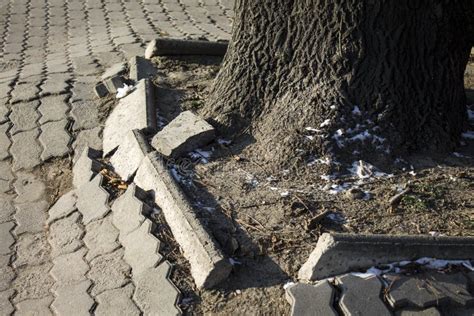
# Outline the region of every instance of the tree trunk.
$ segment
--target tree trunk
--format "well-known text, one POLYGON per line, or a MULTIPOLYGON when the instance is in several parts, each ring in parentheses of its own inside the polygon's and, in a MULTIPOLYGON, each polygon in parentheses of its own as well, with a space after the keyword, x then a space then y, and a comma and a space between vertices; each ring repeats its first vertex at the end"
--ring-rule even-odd
POLYGON ((414 150, 431 151, 451 151, 457 143, 466 119, 466 107, 463 76, 474 37, 472 22, 474 1, 384 0, 236 0, 233 35, 228 51, 203 113, 218 124, 225 135, 249 131, 256 141, 256 152, 275 165, 286 165, 293 157, 329 155, 344 161, 360 159, 373 160, 377 157, 400 155, 414 150))

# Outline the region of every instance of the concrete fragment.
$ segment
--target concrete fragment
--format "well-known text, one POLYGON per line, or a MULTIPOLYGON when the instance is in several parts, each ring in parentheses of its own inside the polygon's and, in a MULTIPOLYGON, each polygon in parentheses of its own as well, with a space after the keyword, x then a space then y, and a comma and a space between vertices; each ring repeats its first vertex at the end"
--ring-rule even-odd
POLYGON ((179 188, 170 174, 163 160, 158 153, 152 152, 143 160, 135 178, 135 183, 145 190, 153 190, 156 202, 161 208, 168 224, 176 240, 181 247, 185 258, 189 261, 191 268, 191 273, 198 287, 210 288, 227 278, 232 268, 228 260, 217 245, 215 240, 204 228, 197 218, 195 213, 184 195, 179 188))
POLYGON ((113 77, 120 76, 125 74, 127 69, 127 64, 124 62, 120 62, 122 63, 117 63, 111 66, 105 71, 101 77, 102 80, 105 80, 113 77))
POLYGON ((126 82, 125 78, 124 78, 121 76, 115 76, 104 80, 103 83, 106 87, 109 92, 109 93, 114 94, 116 93, 118 89, 123 87, 126 82))
POLYGON ((81 154, 79 159, 76 162, 73 167, 73 184, 76 189, 89 182, 100 170, 102 166, 96 159, 96 158, 100 157, 100 152, 88 147, 86 147, 81 154))
POLYGON ((474 252, 474 237, 445 237, 366 235, 334 234, 321 234, 315 249, 310 255, 308 259, 299 271, 298 278, 304 280, 318 280, 352 271, 369 268, 375 265, 384 264, 406 260, 413 260, 423 257, 432 257, 440 259, 465 259, 466 254, 474 252))
POLYGON ((228 42, 214 42, 202 40, 187 40, 164 38, 158 38, 151 41, 148 45, 145 52, 145 58, 149 59, 155 56, 174 55, 201 55, 220 56, 224 56, 227 50, 228 42))
POLYGON ((145 315, 180 315, 182 314, 180 310, 176 305, 179 295, 179 290, 170 282, 169 277, 171 270, 171 266, 168 261, 164 261, 158 267, 147 270, 134 278, 136 289, 133 298, 145 315))
POLYGON ((108 154, 120 145, 129 131, 136 129, 156 129, 156 112, 154 102, 152 83, 148 80, 141 80, 137 85, 135 91, 120 100, 118 105, 114 109, 106 121, 103 133, 103 144, 104 156, 108 154))
POLYGON ((135 230, 138 229, 145 220, 144 214, 148 214, 151 212, 151 208, 146 204, 142 202, 145 198, 145 192, 134 184, 132 184, 127 188, 126 192, 115 201, 112 207, 113 225, 118 228, 120 232, 120 240, 135 230))
POLYGON ((77 191, 77 202, 76 204, 77 208, 82 215, 83 216, 82 221, 86 225, 92 221, 102 218, 108 213, 110 209, 108 203, 109 196, 108 192, 102 188, 103 175, 98 174, 89 182, 81 186, 77 191))
POLYGON ((148 269, 156 267, 159 262, 161 261, 162 257, 158 252, 160 248, 160 241, 152 235, 152 224, 150 220, 145 220, 145 222, 136 230, 122 238, 122 243, 125 249, 124 260, 131 266, 133 275, 137 275, 148 269))
POLYGON ((106 97, 110 93, 107 88, 105 84, 101 82, 100 82, 96 84, 94 90, 95 94, 100 98, 106 97))
POLYGON ((208 123, 190 111, 183 112, 166 126, 158 133, 154 136, 151 145, 162 154, 168 157, 177 157, 207 144, 213 140, 215 136, 214 128, 208 123))
POLYGON ((48 214, 49 214, 48 219, 48 224, 60 218, 66 217, 76 210, 76 205, 77 197, 74 190, 72 190, 60 197, 53 206, 49 209, 48 214))
POLYGON ((286 299, 291 305, 291 315, 295 316, 318 315, 338 315, 333 306, 333 303, 335 295, 335 289, 325 280, 314 285, 299 283, 292 285, 286 289, 286 299))
POLYGON ((156 74, 156 70, 153 64, 153 63, 148 60, 138 56, 135 56, 130 59, 129 63, 130 67, 130 72, 129 76, 131 80, 138 82, 139 80, 153 78, 156 74))
POLYGON ((372 315, 389 316, 392 314, 385 305, 381 298, 382 288, 382 282, 375 276, 365 279, 349 274, 337 278, 337 281, 342 292, 341 298, 339 302, 340 307, 344 314, 348 316, 357 315, 372 315))
POLYGON ((151 150, 143 134, 140 130, 133 130, 128 132, 117 150, 111 158, 110 161, 113 166, 116 173, 119 174, 124 181, 129 181, 138 169, 143 159, 151 150))

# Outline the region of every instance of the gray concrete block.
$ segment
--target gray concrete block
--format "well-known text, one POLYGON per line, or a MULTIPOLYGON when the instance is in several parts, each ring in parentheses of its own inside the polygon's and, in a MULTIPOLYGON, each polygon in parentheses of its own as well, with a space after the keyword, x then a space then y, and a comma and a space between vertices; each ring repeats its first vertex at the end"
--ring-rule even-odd
POLYGON ((105 71, 101 77, 102 80, 105 80, 114 77, 121 76, 125 74, 127 70, 127 64, 124 62, 120 62, 122 63, 117 63, 111 66, 105 71))
POLYGON ((110 93, 115 94, 119 88, 123 88, 123 87, 126 82, 125 78, 124 78, 121 76, 115 76, 104 80, 103 83, 106 87, 109 92, 110 93))
POLYGON ((154 56, 177 55, 201 55, 220 56, 224 56, 227 50, 228 42, 214 42, 202 40, 188 40, 165 38, 157 38, 149 43, 144 54, 146 58, 151 58, 154 56))
POLYGON ((76 283, 62 286, 58 286, 54 291, 56 297, 52 304, 51 303, 51 308, 59 315, 69 315, 86 316, 90 316, 90 311, 94 305, 94 301, 89 294, 88 291, 91 286, 91 280, 86 280, 76 283))
POLYGON ((148 154, 151 150, 144 136, 140 130, 133 130, 128 132, 117 150, 111 158, 110 161, 116 173, 125 181, 129 181, 138 169, 146 154, 148 154))
POLYGON ((118 198, 114 203, 112 207, 112 217, 114 226, 118 228, 120 232, 120 239, 121 239, 140 227, 145 220, 144 214, 148 214, 152 211, 149 206, 142 202, 145 198, 145 193, 139 188, 135 184, 131 184, 123 195, 118 198))
POLYGON ((70 152, 69 144, 71 137, 67 131, 68 120, 64 119, 64 120, 46 123, 41 126, 41 130, 42 132, 39 137, 39 140, 43 147, 43 151, 40 158, 44 161, 54 157, 62 157, 70 152))
POLYGON ((95 85, 94 90, 95 94, 100 98, 106 97, 110 93, 105 84, 101 82, 100 82, 95 85))
POLYGON ((52 207, 48 210, 48 224, 58 219, 65 217, 69 215, 77 209, 76 206, 77 197, 75 193, 75 190, 71 190, 59 198, 52 207))
POLYGON ((326 234, 321 235, 315 248, 304 265, 299 269, 298 278, 304 280, 316 280, 338 275, 348 272, 369 268, 375 265, 384 264, 406 260, 414 260, 423 257, 431 257, 441 259, 465 259, 466 255, 474 252, 474 237, 446 237, 412 236, 366 235, 336 234, 326 234))
POLYGON ((112 217, 107 215, 104 219, 96 221, 89 223, 86 227, 86 232, 83 239, 86 246, 89 250, 85 258, 89 261, 102 254, 106 254, 111 252, 120 247, 118 243, 118 238, 119 232, 112 224, 112 217))
POLYGON ((156 267, 163 257, 158 252, 160 248, 160 241, 152 235, 152 224, 150 220, 145 220, 139 228, 122 238, 121 241, 125 249, 124 258, 125 262, 131 266, 133 275, 136 276, 148 269, 156 267))
POLYGON ((334 315, 334 316, 338 315, 333 306, 335 294, 335 290, 326 279, 314 285, 299 283, 292 285, 286 289, 286 299, 291 305, 291 316, 298 316, 327 315, 327 316, 334 315))
POLYGON ((84 257, 86 250, 85 248, 81 248, 75 252, 61 255, 53 259, 53 267, 50 272, 50 273, 58 285, 61 286, 70 285, 87 279, 85 275, 89 269, 89 265, 85 262, 84 257))
POLYGON ((169 279, 169 275, 171 271, 171 266, 168 261, 164 261, 158 267, 147 270, 134 278, 134 280, 136 287, 133 298, 145 315, 180 315, 182 314, 180 310, 176 305, 180 292, 169 279))
POLYGON ((76 190, 77 198, 77 202, 76 204, 77 208, 82 215, 82 221, 84 225, 86 225, 91 222, 102 218, 108 213, 110 209, 108 203, 109 196, 108 192, 104 189, 102 187, 103 176, 101 174, 97 174, 90 182, 84 184, 76 190))
POLYGON ((191 273, 198 287, 210 288, 227 278, 232 268, 227 258, 225 257, 214 238, 207 232, 200 222, 188 201, 170 174, 163 160, 158 153, 152 152, 143 160, 135 178, 135 183, 145 190, 152 190, 154 193, 155 201, 161 208, 168 224, 176 240, 181 247, 185 258, 189 261, 191 268, 191 273))
POLYGON ((15 309, 10 301, 10 299, 13 295, 16 292, 12 289, 11 289, 1 292, 0 293, 0 310, 7 315, 12 315, 15 310, 15 309))
POLYGON ((151 61, 144 58, 137 56, 135 56, 130 59, 129 63, 130 67, 130 71, 129 75, 130 79, 137 82, 140 80, 153 78, 156 74, 156 69, 151 61))
POLYGON ((50 311, 49 307, 53 301, 52 295, 41 298, 33 299, 28 299, 18 303, 17 308, 16 315, 25 315, 23 316, 30 315, 52 315, 51 311, 50 311))
POLYGON ((98 316, 113 316, 122 315, 133 316, 137 316, 141 315, 140 311, 132 300, 131 298, 135 289, 131 283, 123 287, 106 291, 100 294, 96 298, 98 305, 94 314, 98 316))
POLYGON ((49 249, 50 247, 48 243, 46 234, 44 231, 43 233, 29 234, 24 234, 18 237, 16 244, 16 259, 13 263, 14 267, 16 268, 29 265, 39 265, 50 261, 50 253, 49 249))
POLYGON ((342 294, 339 305, 344 315, 350 316, 357 315, 368 315, 389 316, 392 314, 381 299, 382 289, 382 284, 378 277, 374 276, 365 279, 352 275, 345 275, 336 279, 341 290, 342 294))
POLYGON ((73 167, 73 184, 76 189, 87 183, 99 172, 103 165, 97 161, 96 158, 100 157, 100 152, 97 151, 88 147, 86 147, 81 154, 79 159, 75 163, 73 167))
POLYGON ((151 145, 160 153, 168 157, 177 157, 207 144, 213 140, 215 136, 215 130, 211 125, 190 111, 184 111, 153 137, 151 145))
POLYGON ((41 232, 45 230, 44 224, 47 218, 46 211, 49 205, 46 201, 42 200, 39 201, 29 202, 18 204, 15 206, 17 210, 14 217, 18 225, 15 228, 15 234, 19 235, 23 233, 34 233, 41 232))
POLYGON ((153 84, 148 80, 141 80, 137 85, 135 91, 120 100, 118 105, 114 109, 106 121, 103 133, 103 145, 104 155, 108 154, 120 145, 129 131, 136 129, 156 129, 156 112, 153 93, 153 84))
POLYGON ((80 213, 76 212, 67 217, 54 222, 49 228, 48 240, 51 246, 51 255, 54 257, 64 254, 73 252, 79 249, 82 245, 81 238, 83 234, 83 231, 81 227, 78 223, 79 219, 79 214, 80 213))
POLYGON ((123 249, 118 249, 112 253, 101 255, 90 262, 91 269, 86 276, 94 283, 90 293, 95 296, 105 291, 121 287, 130 282, 130 267, 123 261, 123 249))

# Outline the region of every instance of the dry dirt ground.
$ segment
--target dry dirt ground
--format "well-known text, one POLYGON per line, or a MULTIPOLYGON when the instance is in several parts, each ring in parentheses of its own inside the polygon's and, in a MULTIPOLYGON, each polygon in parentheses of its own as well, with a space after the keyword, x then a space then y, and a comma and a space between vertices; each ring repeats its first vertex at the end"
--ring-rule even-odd
MULTIPOLYGON (((474 140, 463 139, 463 144, 452 154, 436 156, 414 156, 398 161, 398 167, 380 174, 371 169, 358 175, 371 177, 362 178, 351 172, 332 178, 323 159, 299 163, 285 170, 269 170, 252 155, 252 139, 246 135, 235 135, 234 139, 221 139, 181 160, 171 162, 174 175, 190 198, 201 219, 215 237, 228 256, 235 260, 234 271, 229 279, 216 290, 198 292, 190 280, 184 278, 187 269, 181 257, 168 251, 174 262, 178 263, 174 279, 185 292, 184 310, 191 313, 248 314, 279 314, 289 312, 289 304, 285 301, 283 286, 287 281, 296 279, 298 269, 304 263, 317 241, 319 235, 324 232, 337 232, 381 234, 407 234, 463 236, 474 235, 474 140), (401 192, 400 198, 392 198, 401 192)), ((183 110, 189 109, 199 113, 214 78, 218 71, 220 58, 154 58, 158 73, 154 81, 158 87, 157 100, 160 121, 165 124, 183 110)), ((474 88, 474 80, 466 75, 466 88, 474 88)))

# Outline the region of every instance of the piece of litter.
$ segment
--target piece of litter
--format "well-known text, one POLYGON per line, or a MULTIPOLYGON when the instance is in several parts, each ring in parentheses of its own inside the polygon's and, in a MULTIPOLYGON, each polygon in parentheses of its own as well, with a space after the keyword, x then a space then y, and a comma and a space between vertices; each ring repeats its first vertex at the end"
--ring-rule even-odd
POLYGON ((329 125, 331 121, 329 120, 331 119, 327 119, 319 125, 321 126, 319 127, 324 127, 329 125))
POLYGON ((309 131, 317 133, 322 132, 322 130, 311 127, 307 127, 305 128, 308 132, 309 131))
POLYGON ((352 114, 357 115, 361 115, 361 112, 358 106, 354 106, 354 109, 352 110, 352 114))
POLYGON ((280 195, 282 197, 288 197, 290 193, 287 191, 283 191, 285 192, 281 192, 280 195))
POLYGON ((241 290, 237 289, 236 292, 236 294, 240 295, 242 293, 241 290))
POLYGON ((468 131, 464 133, 462 133, 462 137, 468 139, 474 139, 474 131, 468 131))
POLYGON ((289 288, 294 285, 295 285, 295 283, 291 281, 288 282, 283 285, 283 289, 287 290, 289 288))
POLYGON ((133 91, 135 87, 131 85, 124 84, 124 87, 122 88, 118 88, 117 91, 116 98, 120 99, 121 98, 125 97, 127 95, 132 91, 133 91))
POLYGON ((232 144, 232 140, 219 139, 217 140, 218 144, 219 144, 227 146, 231 144, 232 144))

